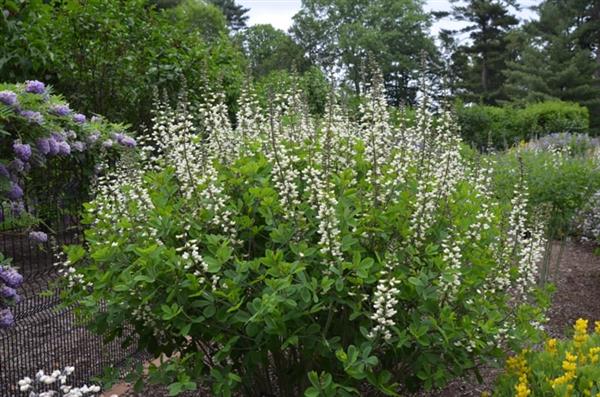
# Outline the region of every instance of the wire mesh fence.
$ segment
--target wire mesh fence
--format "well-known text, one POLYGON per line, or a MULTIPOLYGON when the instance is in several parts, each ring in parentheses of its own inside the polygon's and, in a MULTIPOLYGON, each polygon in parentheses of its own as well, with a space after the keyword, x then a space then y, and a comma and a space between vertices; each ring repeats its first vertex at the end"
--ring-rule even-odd
POLYGON ((53 282, 58 278, 55 251, 56 247, 81 242, 83 230, 77 215, 82 205, 88 198, 77 179, 72 179, 57 189, 37 185, 35 194, 27 194, 28 199, 16 209, 14 203, 0 202, 0 253, 12 259, 12 265, 18 268, 24 279, 20 292, 22 300, 12 309, 15 319, 15 326, 7 329, 0 329, 0 397, 13 397, 23 395, 18 391, 17 382, 25 376, 33 377, 40 369, 50 371, 74 365, 75 371, 70 378, 72 384, 77 385, 88 383, 108 368, 125 368, 127 363, 139 361, 141 357, 136 351, 135 342, 125 347, 121 344, 132 335, 127 334, 109 343, 104 343, 101 337, 92 333, 77 319, 71 309, 60 307, 60 298, 53 282), (53 241, 42 244, 36 243, 29 238, 29 231, 34 227, 51 233, 53 241), (35 220, 35 226, 23 223, 23 213, 35 220))

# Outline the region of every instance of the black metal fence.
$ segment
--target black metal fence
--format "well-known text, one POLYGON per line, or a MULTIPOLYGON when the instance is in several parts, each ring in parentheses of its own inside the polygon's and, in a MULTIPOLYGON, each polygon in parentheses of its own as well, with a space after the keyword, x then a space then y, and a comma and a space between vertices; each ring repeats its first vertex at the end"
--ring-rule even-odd
POLYGON ((24 277, 24 284, 19 290, 22 300, 12 309, 15 319, 15 326, 7 329, 0 329, 0 397, 14 397, 28 394, 18 392, 17 382, 25 376, 33 377, 40 370, 51 371, 69 366, 75 367, 75 372, 69 378, 69 384, 77 386, 90 383, 93 378, 101 375, 106 368, 122 368, 132 358, 139 357, 133 345, 125 348, 121 346, 122 339, 105 344, 102 338, 89 332, 75 317, 71 310, 60 307, 59 293, 51 288, 58 275, 54 247, 80 242, 84 230, 78 220, 77 212, 87 197, 79 182, 70 181, 57 189, 37 187, 35 194, 28 192, 28 200, 24 204, 26 212, 43 221, 34 228, 49 231, 55 241, 41 244, 31 241, 29 237, 30 226, 22 224, 19 219, 27 219, 16 215, 14 206, 8 202, 0 203, 0 212, 3 220, 0 224, 0 251, 6 257, 12 258, 12 263, 24 277))

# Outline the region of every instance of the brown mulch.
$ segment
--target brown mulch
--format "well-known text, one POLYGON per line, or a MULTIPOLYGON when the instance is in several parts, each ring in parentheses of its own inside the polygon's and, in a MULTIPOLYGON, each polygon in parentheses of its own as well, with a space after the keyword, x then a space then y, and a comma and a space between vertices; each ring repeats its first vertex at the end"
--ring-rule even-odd
MULTIPOLYGON (((560 255, 560 243, 554 243, 552 253, 552 264, 550 272, 550 280, 557 287, 552 300, 552 305, 548 313, 549 321, 547 325, 547 333, 554 337, 563 337, 568 336, 573 323, 579 318, 589 319, 592 324, 596 320, 600 320, 600 256, 594 254, 594 246, 572 242, 567 242, 562 253, 560 255)), ((472 376, 455 380, 443 389, 415 394, 413 397, 479 397, 483 391, 491 391, 494 380, 501 370, 494 368, 482 368, 481 373, 483 380, 481 384, 472 376)), ((147 397, 162 397, 168 395, 164 388, 154 387, 150 387, 140 395, 147 397)), ((208 396, 204 393, 190 394, 195 397, 208 396)), ((128 396, 133 397, 135 394, 126 394, 122 397, 128 396)))

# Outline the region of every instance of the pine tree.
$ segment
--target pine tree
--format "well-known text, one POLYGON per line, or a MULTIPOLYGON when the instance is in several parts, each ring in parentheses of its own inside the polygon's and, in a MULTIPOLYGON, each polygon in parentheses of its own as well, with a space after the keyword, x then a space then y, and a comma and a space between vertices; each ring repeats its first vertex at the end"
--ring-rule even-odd
POLYGON ((598 56, 593 53, 597 48, 591 43, 585 46, 584 36, 589 39, 593 35, 584 35, 583 32, 591 33, 591 26, 585 27, 582 10, 574 6, 580 0, 548 0, 539 7, 539 20, 531 23, 525 27, 525 32, 529 35, 527 43, 517 60, 509 64, 509 69, 506 73, 507 78, 506 91, 512 102, 527 102, 556 99, 577 102, 588 107, 592 117, 592 126, 597 127, 600 123, 600 81, 598 77, 598 56))
POLYGON ((220 8, 223 13, 228 21, 228 25, 232 31, 236 31, 240 30, 246 27, 246 23, 249 17, 246 15, 249 10, 241 5, 236 4, 235 0, 208 0, 213 4, 220 8))
POLYGON ((468 26, 456 32, 460 34, 468 33, 470 42, 459 47, 454 57, 464 63, 468 58, 468 64, 462 74, 458 88, 465 100, 493 104, 505 98, 503 87, 505 80, 504 73, 507 61, 511 56, 509 34, 518 23, 518 19, 510 13, 510 7, 518 8, 515 0, 469 0, 465 4, 456 0, 450 0, 454 4, 451 15, 458 21, 469 22, 468 26))

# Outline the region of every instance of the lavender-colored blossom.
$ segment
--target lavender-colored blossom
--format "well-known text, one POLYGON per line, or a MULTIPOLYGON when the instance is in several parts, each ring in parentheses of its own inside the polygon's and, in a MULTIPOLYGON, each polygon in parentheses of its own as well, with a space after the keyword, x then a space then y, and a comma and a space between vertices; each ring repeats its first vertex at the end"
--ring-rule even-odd
POLYGON ((23 276, 14 269, 13 268, 0 266, 0 279, 9 287, 17 289, 22 284, 23 280, 23 276))
POLYGON ((50 135, 55 139, 56 142, 62 142, 66 139, 63 133, 61 132, 54 132, 50 135))
POLYGON ((17 297, 17 291, 13 288, 4 285, 0 287, 0 296, 7 299, 13 299, 17 297))
POLYGON ((49 154, 52 155, 57 155, 59 152, 59 143, 54 137, 50 137, 49 139, 48 137, 49 150, 49 154))
POLYGON ((94 132, 87 137, 87 141, 90 143, 94 143, 99 139, 100 135, 100 133, 96 131, 97 132, 94 132))
POLYGON ((73 116, 73 121, 75 121, 77 123, 85 123, 86 121, 86 116, 83 114, 78 113, 73 116))
POLYGON ((120 133, 113 133, 112 136, 115 141, 116 139, 116 142, 121 143, 121 141, 125 136, 124 134, 120 133))
POLYGON ((26 83, 25 91, 29 93, 39 94, 43 94, 45 91, 45 84, 42 82, 35 80, 27 80, 26 83))
POLYGON ((0 164, 0 176, 3 176, 7 178, 11 176, 10 175, 9 172, 7 168, 4 164, 0 164))
POLYGON ((102 147, 105 148, 111 148, 113 145, 113 141, 110 139, 105 140, 102 144, 102 147))
POLYGON ((65 141, 61 142, 60 141, 58 145, 59 149, 59 154, 64 155, 69 155, 71 152, 71 148, 69 144, 65 141))
POLYGON ((17 217, 21 215, 25 210, 24 203, 21 201, 15 201, 11 203, 11 212, 14 217, 17 217))
POLYGON ((11 182, 11 187, 9 191, 7 192, 7 196, 10 200, 14 201, 18 200, 23 197, 23 191, 22 189, 17 183, 11 182))
POLYGON ((61 116, 62 117, 66 116, 71 113, 71 110, 68 105, 56 104, 58 105, 52 105, 49 110, 49 112, 57 116, 61 116))
POLYGON ((17 94, 12 91, 6 90, 4 91, 0 91, 0 102, 8 106, 14 106, 18 104, 17 94))
POLYGON ((15 174, 21 173, 24 172, 25 168, 25 163, 21 160, 17 158, 13 160, 12 160, 10 164, 9 165, 10 170, 15 174))
POLYGON ((101 122, 102 120, 103 119, 99 116, 92 116, 91 118, 91 122, 94 123, 101 122))
POLYGON ((37 243, 44 243, 48 241, 48 235, 45 233, 41 231, 33 231, 29 233, 29 238, 33 241, 37 243))
POLYGON ((21 159, 22 161, 27 162, 30 158, 32 153, 31 148, 29 144, 23 144, 19 142, 15 142, 13 145, 13 149, 17 158, 21 159))
POLYGON ((83 142, 79 141, 76 141, 71 144, 71 148, 76 151, 79 152, 83 152, 85 149, 85 145, 83 142))
POLYGON ((39 112, 29 110, 25 110, 20 112, 21 116, 26 118, 29 122, 41 125, 42 124, 44 123, 44 119, 42 114, 39 112))
POLYGON ((10 309, 6 308, 4 309, 0 309, 0 328, 6 328, 11 327, 14 323, 14 317, 10 309))
POLYGON ((50 147, 49 138, 39 138, 36 144, 38 149, 40 153, 44 155, 48 155, 50 152, 50 147))
POLYGON ((137 143, 136 142, 132 137, 126 136, 119 142, 126 147, 131 148, 135 147, 137 143))

